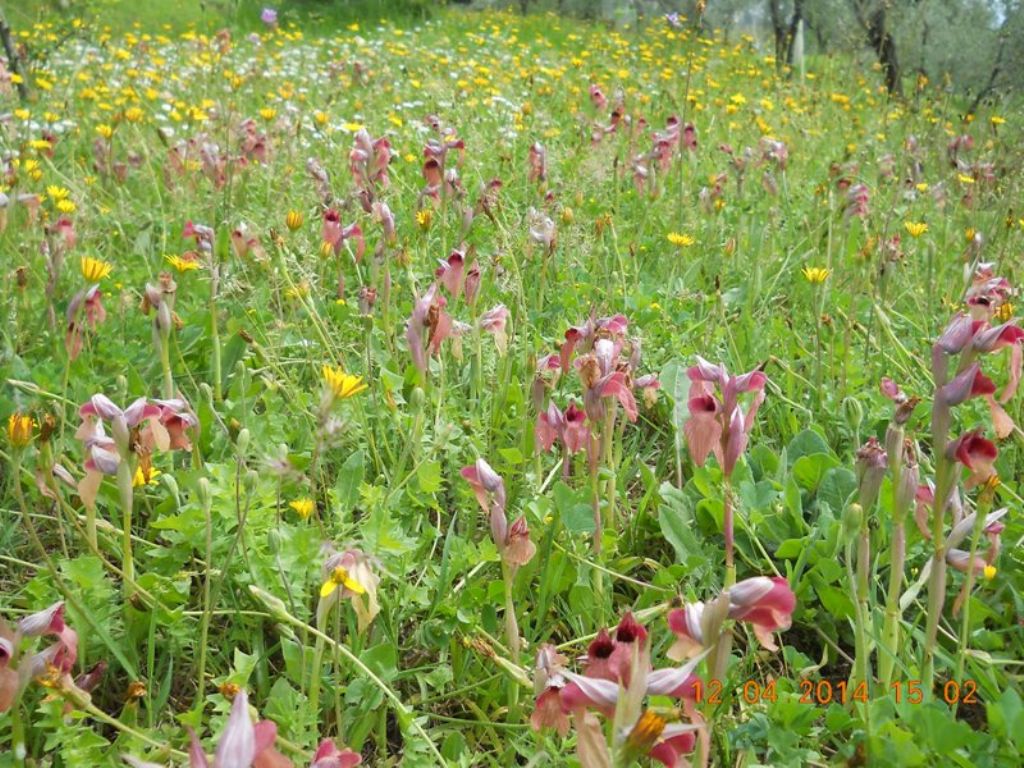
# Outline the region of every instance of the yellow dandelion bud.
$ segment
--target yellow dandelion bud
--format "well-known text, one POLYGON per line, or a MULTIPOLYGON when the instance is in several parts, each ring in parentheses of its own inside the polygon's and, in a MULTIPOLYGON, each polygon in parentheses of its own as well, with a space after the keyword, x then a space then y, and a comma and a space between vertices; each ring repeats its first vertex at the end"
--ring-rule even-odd
POLYGON ((109 275, 114 266, 108 262, 90 257, 82 257, 81 262, 81 272, 86 281, 90 283, 98 283, 103 279, 109 275))
POLYGON ((304 215, 301 211, 295 210, 289 210, 286 215, 286 226, 291 231, 296 231, 304 224, 304 215))
POLYGON ((18 448, 26 446, 30 443, 35 423, 31 416, 15 412, 9 416, 7 426, 7 434, 9 443, 14 447, 18 448))
POLYGON ((983 571, 983 575, 984 579, 990 581, 995 578, 997 572, 997 568, 993 565, 989 564, 984 567, 983 571))

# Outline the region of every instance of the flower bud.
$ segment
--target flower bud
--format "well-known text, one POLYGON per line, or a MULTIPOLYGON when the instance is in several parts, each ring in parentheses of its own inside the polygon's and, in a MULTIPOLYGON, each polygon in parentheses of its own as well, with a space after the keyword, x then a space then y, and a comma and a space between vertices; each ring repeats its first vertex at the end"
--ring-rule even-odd
POLYGON ((236 442, 238 453, 241 456, 246 456, 249 445, 251 436, 250 431, 246 428, 244 428, 239 431, 236 442))
POLYGON ((903 452, 903 464, 898 485, 895 490, 894 499, 894 513, 897 518, 902 518, 914 503, 919 487, 919 471, 917 462, 913 451, 912 444, 908 441, 903 452))
POLYGON ((415 387, 410 396, 410 401, 415 409, 421 409, 425 402, 425 391, 420 387, 415 387))
POLYGON ((208 512, 211 506, 212 500, 210 493, 210 485, 208 479, 204 477, 199 479, 196 488, 196 495, 199 502, 203 509, 208 512))
POLYGON ((270 554, 274 555, 278 554, 281 548, 282 540, 281 534, 279 530, 275 528, 273 528, 268 531, 268 549, 270 554))
POLYGON ((843 535, 847 538, 852 536, 858 532, 863 521, 863 509, 859 503, 852 503, 847 506, 844 512, 842 521, 843 529, 843 535))
POLYGON ((842 402, 842 409, 845 420, 852 430, 858 431, 864 419, 864 412, 863 407, 859 401, 855 398, 847 396, 842 402))
POLYGON ((160 475, 160 481, 164 484, 175 500, 176 507, 179 503, 180 493, 178 483, 172 474, 168 473, 164 473, 160 475))
POLYGON ((254 585, 250 585, 249 589, 252 595, 264 604, 270 613, 276 617, 283 618, 288 616, 288 611, 283 601, 267 592, 254 585))
POLYGON ((887 464, 885 451, 874 437, 871 437, 857 453, 856 472, 858 480, 858 501, 863 510, 870 510, 877 500, 882 481, 886 471, 887 464))

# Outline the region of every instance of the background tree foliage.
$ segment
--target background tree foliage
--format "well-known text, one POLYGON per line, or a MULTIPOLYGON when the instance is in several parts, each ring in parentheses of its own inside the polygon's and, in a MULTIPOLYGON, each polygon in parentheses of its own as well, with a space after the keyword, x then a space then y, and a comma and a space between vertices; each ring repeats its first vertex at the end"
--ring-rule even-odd
MULTIPOLYGON (((886 81, 892 91, 900 92, 922 75, 968 97, 973 108, 982 98, 1018 89, 1024 80, 1024 14, 1021 0, 709 0, 704 13, 704 26, 726 30, 728 35, 751 34, 782 64, 792 64, 797 48, 798 27, 802 21, 804 54, 817 56, 843 54, 876 58, 886 74, 886 81)), ((617 25, 650 23, 667 13, 678 12, 693 20, 698 17, 696 0, 475 0, 474 5, 556 12, 606 20, 617 25)))

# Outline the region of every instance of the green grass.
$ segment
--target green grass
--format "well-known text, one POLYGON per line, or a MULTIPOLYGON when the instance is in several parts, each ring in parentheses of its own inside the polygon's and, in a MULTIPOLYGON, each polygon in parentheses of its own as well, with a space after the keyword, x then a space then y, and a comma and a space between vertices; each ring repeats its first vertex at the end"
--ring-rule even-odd
MULTIPOLYGON (((780 575, 797 598, 791 627, 773 635, 779 651, 761 649, 748 621, 729 619, 731 650, 705 627, 716 653, 696 667, 706 688, 724 675, 723 701, 699 703, 712 765, 903 764, 1009 765, 1019 763, 1021 625, 1020 430, 999 441, 995 498, 963 486, 965 512, 1009 506, 993 580, 980 575, 961 611, 952 610, 966 576, 950 568, 937 633, 937 687, 915 706, 876 681, 866 702, 801 701, 806 685, 849 683, 879 667, 896 527, 891 470, 859 518, 857 449, 888 432, 894 407, 878 390, 884 376, 922 400, 905 426, 925 479, 955 475, 933 430, 933 344, 964 299, 979 260, 1015 285, 1021 281, 1021 118, 1004 105, 962 123, 956 98, 931 87, 902 104, 887 101, 876 75, 840 58, 810 62, 807 79, 779 76, 754 46, 652 28, 618 33, 548 16, 446 13, 412 26, 406 17, 302 17, 254 41, 256 5, 227 20, 192 4, 109 5, 65 40, 69 18, 50 16, 37 28, 7 10, 31 61, 29 102, 2 94, 5 195, 40 195, 38 217, 22 202, 4 208, 0 419, 16 418, 0 453, 0 612, 10 623, 63 598, 80 646, 73 674, 108 663, 88 707, 64 679, 30 684, 0 722, 0 745, 21 737, 36 764, 118 765, 121 752, 180 765, 191 725, 212 754, 239 685, 261 717, 277 723, 279 749, 304 766, 322 736, 353 746, 370 765, 449 765, 578 764, 579 722, 566 738, 530 729, 535 652, 556 643, 575 672, 591 638, 632 609, 646 622, 654 668, 676 667, 664 615, 675 599, 712 602, 728 584, 723 529, 728 507, 735 511, 737 579, 780 575), (611 354, 631 380, 656 373, 662 388, 636 394, 637 421, 609 397, 589 401, 594 458, 536 451, 537 405, 583 406, 595 363, 585 342, 561 376, 537 373, 538 360, 560 351, 568 328, 621 313, 630 321, 611 354), (87 457, 78 407, 100 392, 122 407, 139 397, 181 396, 196 419, 189 450, 165 451, 144 422, 128 441, 124 462, 160 472, 128 494, 127 475, 103 477, 90 515, 87 457), (736 373, 763 370, 766 395, 730 478, 715 457, 698 467, 686 444, 692 366, 699 355, 736 373), (349 160, 360 127, 391 142, 390 184, 371 191, 395 216, 394 238, 360 191, 349 160), (381 609, 368 623, 366 596, 320 610, 329 544, 370 557, 345 560, 346 574, 375 593, 381 609), (460 186, 431 200, 423 166, 432 114, 440 121, 460 186), (442 287, 432 310, 416 307, 455 248, 481 273, 476 301, 442 287), (484 458, 503 479, 508 504, 491 522, 461 472, 484 458), (672 114, 696 123, 697 149, 669 152, 664 172, 648 154, 672 114), (112 266, 99 283, 107 318, 92 328, 76 309, 89 287, 79 262, 88 255, 112 266), (516 569, 501 560, 524 541, 502 538, 501 520, 525 519, 536 554, 516 569), (448 314, 455 330, 420 371, 412 348, 448 314), (346 399, 326 396, 324 364, 361 377, 367 388, 346 399), (324 255, 326 209, 365 235, 324 255), (980 702, 943 703, 946 681, 976 683, 980 702), (508 310, 505 344, 479 321, 500 304, 508 310), (861 183, 870 191, 866 216, 850 214, 848 188, 861 183), (214 229, 207 252, 184 233, 189 221, 214 229), (946 148, 961 133, 974 140, 955 169, 946 148), (70 216, 77 238, 64 257, 57 218, 70 216), (545 150, 546 179, 531 178, 531 146, 545 150), (30 444, 18 446, 17 413, 35 419, 30 444), (83 331, 79 355, 68 354, 68 317, 83 331), (71 472, 74 488, 50 479, 54 462, 71 472), (777 695, 743 700, 746 680, 777 695), (308 169, 311 158, 328 174, 326 192, 308 169), (547 216, 558 233, 552 248, 541 242, 547 216), (162 272, 176 283, 173 299, 160 290, 162 272), (608 131, 620 92, 622 123, 608 131), (211 34, 230 22, 231 42, 211 34), (592 84, 608 105, 591 104, 592 84)), ((935 550, 909 517, 895 682, 927 679, 928 586, 922 577, 935 550)), ((987 401, 975 397, 953 408, 949 435, 993 427, 987 401)), ((1012 372, 1005 349, 980 360, 1000 390, 1012 372)), ((11 669, 53 640, 24 639, 11 669)), ((987 553, 991 537, 978 531, 974 550, 987 553)), ((1020 423, 1020 396, 1004 407, 1020 423)), ((647 699, 663 715, 674 699, 647 699)), ((20 763, 1 749, 0 768, 20 763)))

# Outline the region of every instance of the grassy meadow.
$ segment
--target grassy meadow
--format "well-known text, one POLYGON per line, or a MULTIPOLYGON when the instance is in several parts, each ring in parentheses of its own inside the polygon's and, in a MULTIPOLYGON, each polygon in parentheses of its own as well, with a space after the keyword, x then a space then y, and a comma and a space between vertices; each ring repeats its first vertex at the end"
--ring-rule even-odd
POLYGON ((760 42, 683 20, 615 30, 552 16, 443 11, 424 21, 326 18, 181 4, 176 17, 147 4, 86 19, 7 8, 22 71, 0 70, 0 744, 0 766, 428 766, 621 766, 1020 765, 1024 751, 1024 583, 1020 375, 1024 337, 1013 311, 1024 270, 1024 118, 1017 104, 989 104, 973 116, 943 83, 908 80, 905 100, 888 100, 878 69, 843 57, 809 59, 801 71, 781 72, 760 42))

